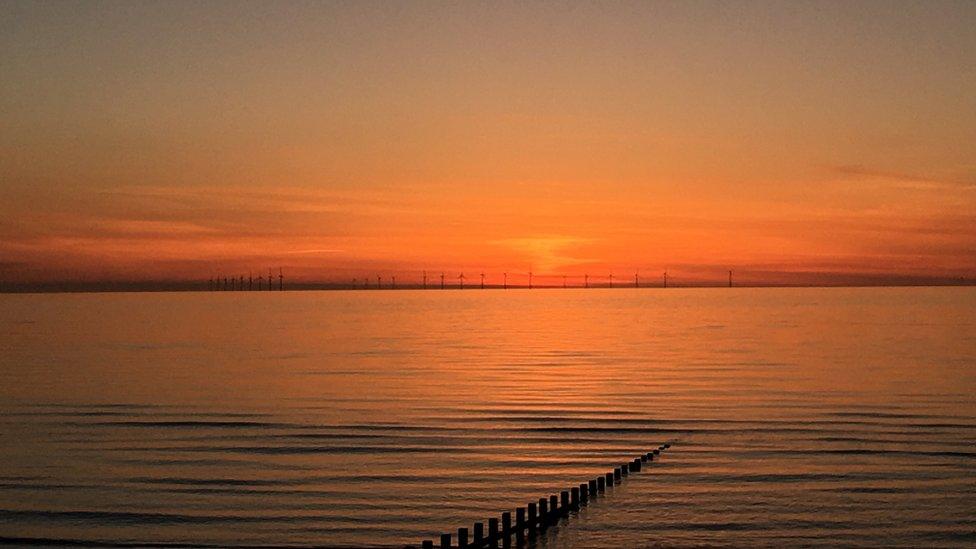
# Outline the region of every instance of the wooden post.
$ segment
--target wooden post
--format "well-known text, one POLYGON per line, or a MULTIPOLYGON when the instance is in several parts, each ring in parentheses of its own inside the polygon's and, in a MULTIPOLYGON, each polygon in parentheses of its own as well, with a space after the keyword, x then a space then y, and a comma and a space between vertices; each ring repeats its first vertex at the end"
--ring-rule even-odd
POLYGON ((620 468, 618 467, 614 469, 613 474, 615 482, 619 483, 621 479, 622 474, 620 468))
POLYGON ((533 502, 529 502, 527 506, 527 525, 530 530, 534 529, 537 523, 537 504, 533 502))
POLYGON ((654 455, 658 455, 660 454, 660 450, 659 449, 656 449, 652 451, 654 455))
POLYGON ((475 547, 481 547, 484 542, 484 523, 478 522, 474 523, 473 540, 475 547))
POLYGON ((642 454, 639 459, 640 459, 641 462, 646 462, 647 460, 647 456, 646 454, 642 454))
POLYGON ((613 472, 609 472, 605 474, 605 483, 607 487, 612 487, 614 483, 614 476, 613 472))
POLYGON ((540 527, 545 527, 549 520, 548 501, 546 498, 540 498, 539 503, 539 521, 540 527))
POLYGON ((572 487, 570 491, 571 495, 571 504, 573 508, 578 508, 580 505, 580 491, 579 487, 572 487))
POLYGON ((635 458, 631 464, 631 470, 635 472, 640 472, 642 467, 642 462, 640 458, 635 458))
POLYGON ((432 540, 424 540, 422 543, 422 549, 433 549, 434 545, 432 540))
POLYGON ((591 497, 595 497, 597 493, 598 489, 598 479, 591 479, 588 484, 589 493, 591 497))
POLYGON ((550 522, 554 523, 557 522, 557 518, 559 515, 559 508, 557 499, 557 495, 551 495, 549 499, 549 504, 550 522))
POLYGON ((607 478, 608 477, 612 484, 612 475, 607 474, 606 477, 597 477, 597 487, 598 491, 603 492, 605 491, 607 478))
POLYGON ((488 536, 488 540, 491 547, 497 547, 497 541, 499 538, 499 518, 490 518, 488 521, 488 528, 489 532, 488 536))
POLYGON ((526 510, 523 506, 516 509, 516 518, 515 523, 516 531, 522 531, 525 527, 525 520, 526 510))
POLYGON ((569 510, 570 500, 570 495, 568 491, 561 491, 560 496, 561 503, 560 508, 560 515, 564 515, 568 514, 569 510))
POLYGON ((579 487, 580 495, 580 503, 585 504, 588 500, 588 485, 585 483, 581 483, 579 487))
POLYGON ((468 529, 461 526, 458 530, 458 549, 467 549, 468 545, 468 529))
POLYGON ((503 537, 507 539, 511 533, 511 512, 506 511, 502 513, 502 533, 503 537))
POLYGON ((624 463, 620 468, 619 468, 621 472, 621 475, 627 475, 629 471, 629 464, 624 463))
POLYGON ((441 534, 440 539, 440 545, 441 549, 451 549, 451 534, 441 534))

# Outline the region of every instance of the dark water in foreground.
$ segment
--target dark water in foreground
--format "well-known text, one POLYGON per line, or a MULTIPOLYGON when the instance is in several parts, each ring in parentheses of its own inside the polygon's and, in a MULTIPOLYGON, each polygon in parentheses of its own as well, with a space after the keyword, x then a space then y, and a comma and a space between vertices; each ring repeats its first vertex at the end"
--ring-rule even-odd
POLYGON ((663 460, 546 534, 539 547, 596 548, 703 545, 782 546, 972 547, 976 540, 976 290, 964 288, 913 289, 744 289, 326 292, 0 296, 0 536, 130 543, 400 546, 486 518, 597 475, 667 439, 677 441, 663 460))

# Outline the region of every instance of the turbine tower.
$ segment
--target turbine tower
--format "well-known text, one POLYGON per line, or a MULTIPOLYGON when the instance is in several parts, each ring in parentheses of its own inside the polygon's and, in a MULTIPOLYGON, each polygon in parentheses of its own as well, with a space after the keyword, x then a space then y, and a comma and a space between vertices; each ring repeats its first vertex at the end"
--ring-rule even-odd
POLYGON ((609 287, 612 288, 613 288, 613 276, 612 271, 609 275, 609 287))
POLYGON ((507 272, 506 272, 504 273, 503 274, 503 289, 507 289, 507 272))
POLYGON ((480 289, 484 289, 484 286, 485 274, 482 272, 480 275, 481 280, 480 289))
POLYGON ((462 271, 459 275, 459 289, 463 290, 464 285, 463 287, 465 276, 462 271))
POLYGON ((423 272, 423 279, 422 286, 425 291, 427 288, 427 273, 425 269, 423 272))
POLYGON ((279 267, 279 291, 283 291, 283 274, 282 269, 283 268, 279 267))
POLYGON ((440 289, 444 290, 445 286, 444 280, 445 276, 443 272, 440 275, 440 289))
POLYGON ((528 273, 529 279, 529 284, 528 282, 529 289, 532 289, 533 287, 532 281, 533 277, 533 273, 531 271, 528 273))
POLYGON ((588 274, 584 274, 584 288, 589 288, 588 281, 588 274))

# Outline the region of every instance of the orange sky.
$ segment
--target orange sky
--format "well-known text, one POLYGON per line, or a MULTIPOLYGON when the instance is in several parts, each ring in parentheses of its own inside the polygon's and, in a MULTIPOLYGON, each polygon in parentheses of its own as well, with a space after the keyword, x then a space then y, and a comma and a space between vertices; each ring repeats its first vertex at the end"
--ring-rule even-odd
POLYGON ((551 274, 613 273, 632 278, 636 268, 655 280, 665 268, 687 284, 721 280, 732 267, 750 283, 835 283, 976 278, 976 40, 974 3, 765 3, 461 4, 409 3, 292 4, 17 3, 0 7, 0 273, 4 280, 19 282, 194 279, 283 265, 291 280, 342 281, 379 273, 417 279, 420 270, 551 274))

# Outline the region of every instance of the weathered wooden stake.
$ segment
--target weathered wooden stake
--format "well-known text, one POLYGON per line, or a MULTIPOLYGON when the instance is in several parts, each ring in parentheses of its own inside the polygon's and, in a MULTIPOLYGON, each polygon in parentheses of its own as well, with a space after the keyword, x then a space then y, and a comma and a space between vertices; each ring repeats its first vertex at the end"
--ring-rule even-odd
POLYGON ((502 513, 502 533, 503 537, 507 539, 511 533, 511 512, 506 511, 502 513))
POLYGON ((620 468, 618 467, 614 469, 613 474, 613 475, 615 482, 619 483, 621 479, 622 474, 620 468))
POLYGON ((574 509, 579 508, 580 504, 580 489, 577 487, 572 487, 570 491, 571 495, 571 504, 574 509))
POLYGON ((579 485, 580 497, 580 503, 585 504, 588 500, 588 486, 585 482, 579 485))
POLYGON ((561 515, 567 515, 569 511, 570 500, 570 496, 568 491, 561 491, 560 496, 561 504, 559 510, 561 515))
POLYGON ((597 487, 600 492, 605 491, 606 485, 606 481, 609 479, 612 483, 612 474, 607 474, 609 475, 598 477, 597 480, 597 487))
POLYGON ((441 549, 451 549, 451 540, 452 536, 448 533, 449 534, 441 534, 440 539, 440 545, 441 549))
POLYGON ((422 543, 422 549, 433 549, 434 545, 432 540, 424 540, 422 543))
POLYGON ((547 498, 540 498, 539 503, 539 521, 540 527, 545 527, 549 521, 548 502, 547 498))
POLYGON ((558 521, 559 511, 557 496, 553 494, 549 499, 549 522, 554 523, 558 521))
POLYGON ((533 502, 529 502, 527 506, 527 515, 528 527, 530 530, 535 529, 537 522, 537 504, 533 502))
POLYGON ((481 547, 484 541, 484 523, 478 522, 474 524, 473 539, 475 547, 481 547))
POLYGON ((497 541, 499 538, 499 518, 490 518, 488 522, 489 537, 488 540, 492 548, 493 547, 497 547, 497 541))
POLYGON ((523 506, 516 509, 516 518, 515 523, 516 527, 516 531, 522 531, 525 527, 525 518, 526 510, 523 506))
POLYGON ((458 549, 467 549, 468 545, 468 529, 461 526, 458 530, 458 549))
POLYGON ((597 493, 598 489, 598 483, 597 479, 591 479, 588 483, 589 492, 591 496, 591 497, 595 497, 597 493))

